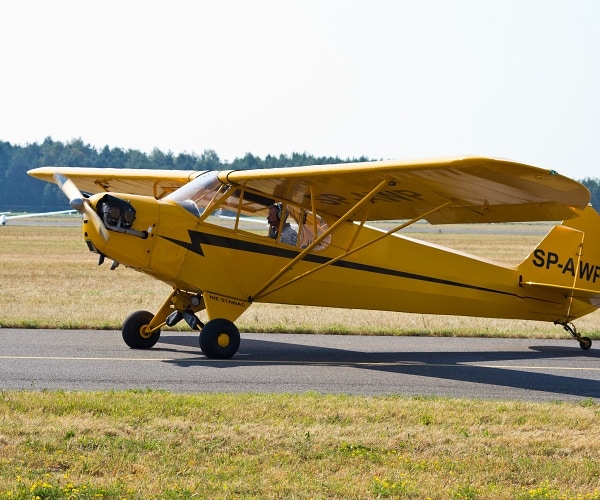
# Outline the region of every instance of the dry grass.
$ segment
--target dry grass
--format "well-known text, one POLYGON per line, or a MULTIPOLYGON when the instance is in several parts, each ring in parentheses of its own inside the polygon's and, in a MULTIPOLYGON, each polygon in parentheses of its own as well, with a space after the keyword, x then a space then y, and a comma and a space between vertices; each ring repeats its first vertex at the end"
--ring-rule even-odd
POLYGON ((109 271, 110 264, 97 267, 98 255, 88 252, 82 238, 80 229, 76 227, 55 227, 7 226, 0 229, 0 300, 4 306, 0 318, 0 326, 111 328, 118 328, 122 321, 132 310, 142 308, 157 309, 171 292, 169 287, 146 276, 125 268, 109 271))
MULTIPOLYGON (((0 302, 3 306, 0 315, 0 327, 67 328, 90 328, 119 329, 124 318, 132 311, 138 309, 157 310, 170 292, 170 287, 149 277, 122 267, 109 271, 109 264, 97 265, 97 255, 87 251, 78 227, 4 226, 0 230, 0 302)), ((236 322, 242 331, 267 332, 308 332, 313 333, 423 335, 523 336, 564 337, 565 331, 551 324, 526 321, 397 313, 389 312, 255 304, 236 322)), ((445 227, 441 233, 410 234, 416 237, 513 265, 523 259, 541 238, 539 232, 545 229, 538 226, 504 226, 512 235, 497 234, 499 226, 495 225, 492 232, 477 234, 449 233, 445 227)), ((600 330, 600 311, 578 320, 577 328, 594 338, 600 330)))

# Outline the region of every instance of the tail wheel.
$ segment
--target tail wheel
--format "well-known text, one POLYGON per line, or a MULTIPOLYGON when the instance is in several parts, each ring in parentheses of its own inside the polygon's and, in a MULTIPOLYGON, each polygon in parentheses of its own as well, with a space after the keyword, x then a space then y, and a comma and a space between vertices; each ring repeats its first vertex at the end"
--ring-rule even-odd
POLYGON ((240 343, 240 334, 238 329, 231 321, 221 318, 217 318, 207 322, 202 329, 200 335, 200 347, 204 355, 209 358, 218 359, 227 359, 232 357, 238 350, 240 343))
POLYGON ((154 316, 151 312, 145 311, 136 311, 129 315, 124 322, 122 328, 122 336, 124 341, 130 348, 137 349, 148 349, 155 345, 160 336, 160 330, 150 331, 148 327, 154 316))
POLYGON ((579 342, 581 349, 585 350, 589 350, 592 345, 592 340, 588 337, 584 337, 579 334, 573 324, 562 323, 563 328, 570 333, 573 338, 579 342))

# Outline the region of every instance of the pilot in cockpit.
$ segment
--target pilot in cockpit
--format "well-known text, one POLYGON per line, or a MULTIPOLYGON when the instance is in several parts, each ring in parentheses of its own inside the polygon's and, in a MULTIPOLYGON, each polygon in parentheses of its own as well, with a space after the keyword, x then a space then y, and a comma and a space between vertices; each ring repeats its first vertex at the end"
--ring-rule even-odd
POLYGON ((269 224, 268 236, 277 240, 281 220, 283 216, 283 223, 281 229, 281 235, 279 239, 280 242, 289 245, 296 246, 297 240, 297 233, 287 221, 288 214, 287 210, 284 211, 281 203, 275 203, 269 207, 267 220, 269 224))

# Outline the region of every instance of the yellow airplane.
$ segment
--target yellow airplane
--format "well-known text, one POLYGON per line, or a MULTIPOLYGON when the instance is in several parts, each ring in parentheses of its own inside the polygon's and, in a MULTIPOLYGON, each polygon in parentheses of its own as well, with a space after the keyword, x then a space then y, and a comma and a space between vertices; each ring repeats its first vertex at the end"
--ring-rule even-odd
POLYGON ((238 350, 241 335, 233 322, 255 302, 259 302, 547 321, 563 326, 586 349, 591 348, 591 338, 580 336, 571 321, 596 310, 600 304, 600 215, 589 205, 590 194, 585 186, 558 173, 505 160, 476 157, 409 162, 390 161, 256 170, 195 171, 44 167, 28 171, 35 178, 57 183, 70 201, 70 206, 83 214, 83 235, 89 249, 111 260, 154 277, 174 288, 158 312, 136 311, 123 321, 122 333, 125 343, 132 348, 151 348, 159 339, 161 328, 185 320, 192 330, 200 330, 199 341, 202 352, 209 358, 231 358, 238 350), (564 221, 554 226, 519 266, 508 266, 398 234, 421 219, 433 224, 538 221, 564 221), (399 221, 387 232, 368 226, 369 221, 399 221), (204 309, 208 320, 204 325, 196 314, 204 309), (257 217, 271 227, 256 226, 257 217))

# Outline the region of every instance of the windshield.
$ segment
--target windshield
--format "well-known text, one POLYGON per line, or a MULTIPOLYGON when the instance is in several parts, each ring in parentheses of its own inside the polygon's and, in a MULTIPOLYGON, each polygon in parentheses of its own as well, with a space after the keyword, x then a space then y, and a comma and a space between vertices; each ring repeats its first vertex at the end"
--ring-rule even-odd
POLYGON ((217 177, 218 171, 209 171, 203 173, 190 182, 186 184, 169 195, 164 199, 174 201, 178 203, 183 204, 188 208, 189 202, 193 202, 197 207, 201 214, 209 203, 210 203, 221 186, 221 184, 217 177))

